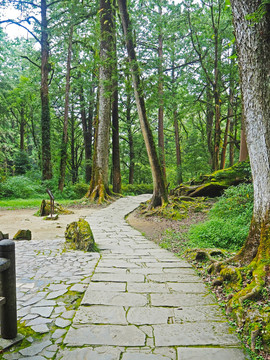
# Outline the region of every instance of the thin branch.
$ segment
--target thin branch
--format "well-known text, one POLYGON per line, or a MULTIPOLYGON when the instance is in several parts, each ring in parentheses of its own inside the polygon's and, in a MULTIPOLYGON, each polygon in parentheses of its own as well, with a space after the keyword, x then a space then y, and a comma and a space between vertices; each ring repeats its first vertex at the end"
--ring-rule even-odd
MULTIPOLYGON (((23 1, 24 4, 31 5, 31 6, 41 8, 41 6, 29 1, 23 1)), ((20 3, 21 5, 21 0, 13 0, 13 3, 20 3)))
MULTIPOLYGON (((41 44, 41 42, 33 32, 29 30, 26 26, 22 25, 21 22, 18 22, 14 20, 9 19, 9 20, 0 21, 0 24, 5 23, 14 24, 19 26, 23 28, 27 31, 33 36, 35 40, 41 44)), ((27 20, 22 20, 25 21, 27 20)))
POLYGON ((52 3, 47 4, 47 8, 48 8, 57 3, 62 2, 62 0, 56 0, 54 1, 50 2, 52 3))
POLYGON ((48 85, 49 87, 53 79, 54 73, 54 69, 53 67, 50 79, 48 83, 48 85))
POLYGON ((36 63, 29 58, 30 57, 25 56, 21 56, 21 58, 27 59, 28 61, 40 69, 41 69, 41 66, 36 63))
POLYGON ((186 66, 191 65, 200 61, 200 59, 196 59, 196 60, 191 61, 177 66, 169 68, 163 70, 164 72, 173 70, 181 68, 186 66))

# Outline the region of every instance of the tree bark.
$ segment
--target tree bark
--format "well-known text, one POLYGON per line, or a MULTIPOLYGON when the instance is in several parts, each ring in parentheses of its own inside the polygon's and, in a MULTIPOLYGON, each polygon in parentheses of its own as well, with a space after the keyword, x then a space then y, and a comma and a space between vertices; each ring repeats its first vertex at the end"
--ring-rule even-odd
POLYGON ((138 63, 137 60, 133 40, 133 33, 128 14, 126 0, 118 0, 118 4, 120 11, 121 18, 124 32, 129 60, 131 66, 131 70, 133 81, 134 91, 140 122, 140 124, 151 168, 153 180, 153 189, 154 187, 153 195, 149 207, 156 207, 168 202, 168 196, 164 178, 155 145, 152 132, 147 118, 144 97, 143 90, 143 86, 141 82, 138 63))
POLYGON ((111 112, 112 77, 112 51, 113 37, 112 0, 100 0, 100 38, 100 63, 101 63, 99 71, 99 100, 98 117, 95 137, 94 158, 94 167, 89 190, 86 196, 93 200, 97 199, 99 203, 104 202, 108 196, 109 192, 108 170, 109 162, 109 155, 111 112))
POLYGON ((207 144, 210 157, 210 161, 209 162, 211 165, 212 170, 214 171, 214 152, 212 139, 213 127, 214 110, 213 109, 213 99, 209 82, 208 81, 206 88, 206 126, 207 144))
POLYGON ((241 162, 247 160, 248 156, 248 151, 244 129, 242 129, 241 132, 240 144, 240 148, 239 161, 241 162))
POLYGON ((174 128, 175 137, 176 153, 177 174, 177 183, 178 185, 182 183, 183 182, 182 171, 182 160, 181 151, 180 138, 179 131, 178 116, 176 108, 173 112, 174 128))
POLYGON ((20 112, 20 151, 24 151, 24 145, 25 129, 25 119, 24 108, 22 105, 20 112))
POLYGON ((158 144, 160 160, 161 165, 165 182, 166 180, 166 168, 165 159, 164 136, 164 101, 163 80, 164 82, 163 75, 163 44, 162 21, 162 5, 159 5, 160 24, 159 25, 158 48, 158 97, 159 101, 158 118, 158 144))
POLYGON ((114 39, 113 46, 113 58, 112 81, 112 151, 113 177, 112 181, 113 185, 113 192, 117 193, 121 193, 121 180, 120 159, 120 155, 119 132, 119 123, 118 100, 118 78, 117 59, 116 32, 115 15, 116 17, 115 10, 116 0, 114 0, 113 7, 113 41, 114 39))
POLYGON ((232 9, 240 70, 245 132, 247 143, 253 179, 254 193, 254 205, 252 225, 246 242, 237 257, 241 263, 248 263, 253 260, 258 263, 262 258, 269 259, 270 255, 269 253, 270 249, 269 242, 270 236, 269 232, 270 190, 270 91, 269 83, 270 65, 270 4, 265 5, 266 12, 260 20, 252 24, 247 18, 247 16, 257 11, 262 2, 259 0, 231 0, 231 5, 232 9))
POLYGON ((46 0, 41 0, 41 87, 40 91, 41 95, 41 110, 42 150, 42 176, 44 180, 48 180, 52 178, 51 151, 51 136, 50 127, 51 123, 50 116, 49 93, 48 77, 50 69, 49 58, 48 28, 47 15, 47 5, 46 0))
POLYGON ((214 33, 214 78, 213 87, 215 106, 215 121, 214 142, 213 165, 214 170, 219 170, 219 155, 221 135, 221 130, 220 126, 221 120, 221 115, 220 104, 221 106, 220 97, 220 70, 219 70, 221 54, 220 50, 220 46, 221 42, 219 34, 219 27, 221 11, 220 2, 219 4, 219 12, 218 17, 217 24, 215 23, 213 9, 213 5, 210 6, 211 12, 212 21, 212 25, 214 33))
POLYGON ((226 125, 224 133, 224 137, 221 155, 220 169, 224 169, 225 167, 226 157, 226 153, 228 142, 228 136, 230 129, 230 125, 233 118, 233 98, 234 96, 232 83, 233 81, 231 78, 230 85, 229 95, 228 108, 226 125))
POLYGON ((70 29, 68 49, 67 64, 66 75, 65 98, 64 117, 63 134, 61 147, 60 170, 58 189, 62 192, 64 188, 66 168, 67 156, 68 131, 68 125, 69 105, 70 83, 71 62, 72 52, 73 29, 73 25, 71 25, 70 29))

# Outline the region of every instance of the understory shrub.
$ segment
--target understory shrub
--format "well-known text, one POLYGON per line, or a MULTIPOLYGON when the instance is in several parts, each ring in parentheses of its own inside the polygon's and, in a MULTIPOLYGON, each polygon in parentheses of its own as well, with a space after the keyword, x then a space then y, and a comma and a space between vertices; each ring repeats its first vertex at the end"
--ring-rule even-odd
POLYGON ((152 194, 153 192, 153 184, 123 184, 122 187, 122 194, 125 195, 133 195, 148 194, 152 194))
POLYGON ((252 184, 242 184, 240 185, 231 187, 226 190, 224 194, 209 212, 209 218, 206 222, 193 225, 190 229, 188 234, 190 241, 190 246, 195 247, 217 247, 232 250, 237 250, 242 246, 248 234, 250 224, 252 216, 253 206, 253 188, 252 184))
POLYGON ((29 178, 25 176, 21 175, 22 176, 16 176, 10 177, 5 181, 1 183, 0 184, 0 198, 20 198, 24 199, 29 198, 38 198, 44 196, 45 191, 43 187, 39 184, 35 182, 34 182, 29 178))

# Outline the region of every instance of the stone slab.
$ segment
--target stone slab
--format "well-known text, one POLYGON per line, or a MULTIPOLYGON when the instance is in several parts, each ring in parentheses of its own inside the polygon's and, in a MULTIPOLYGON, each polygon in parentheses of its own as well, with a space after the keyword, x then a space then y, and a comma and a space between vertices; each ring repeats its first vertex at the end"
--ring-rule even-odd
POLYGON ((128 292, 143 293, 169 293, 169 291, 168 287, 164 284, 158 283, 160 284, 148 283, 128 283, 127 286, 127 290, 128 292))
POLYGON ((24 336, 20 334, 19 334, 13 339, 4 339, 0 337, 0 351, 4 351, 11 347, 12 346, 19 343, 20 342, 24 339, 24 336))
POLYGON ((169 318, 174 316, 174 314, 173 309, 158 307, 152 308, 154 307, 133 307, 131 308, 130 308, 127 314, 127 320, 130 324, 139 325, 163 324, 167 324, 169 318))
POLYGON ((174 308, 175 323, 190 322, 211 321, 226 321, 225 317, 218 306, 211 305, 209 306, 205 305, 207 306, 197 306, 174 308))
POLYGON ((34 307, 31 309, 31 313, 40 315, 41 316, 47 318, 51 316, 49 315, 51 315, 53 311, 53 307, 47 306, 43 307, 39 306, 40 307, 34 307))
POLYGON ((152 263, 151 262, 146 265, 149 267, 153 267, 170 268, 176 268, 185 271, 191 270, 192 272, 192 274, 196 274, 192 267, 189 263, 184 261, 178 260, 179 261, 171 262, 163 261, 152 263))
POLYGON ((202 283, 202 281, 199 277, 199 276, 190 275, 182 274, 174 274, 164 273, 164 274, 157 275, 159 274, 148 275, 147 278, 148 280, 159 283, 172 282, 195 283, 202 283))
POLYGON ((192 348, 188 347, 190 348, 179 348, 177 349, 178 357, 179 360, 200 360, 204 359, 211 360, 242 360, 249 359, 249 358, 245 356, 243 351, 241 349, 223 348, 192 348))
POLYGON ((95 273, 91 280, 94 281, 98 281, 117 282, 144 282, 144 275, 142 274, 122 274, 104 273, 97 273, 96 275, 95 273))
POLYGON ((35 343, 26 348, 19 350, 19 352, 21 355, 30 357, 38 354, 47 347, 51 345, 52 344, 51 341, 47 340, 42 342, 36 343, 35 343))
POLYGON ((147 303, 147 296, 143 294, 127 293, 119 292, 106 292, 92 291, 88 288, 85 294, 81 304, 84 305, 100 305, 123 306, 145 306, 147 303))
POLYGON ((172 294, 152 294, 150 295, 151 301, 152 306, 164 306, 175 307, 192 306, 216 304, 216 302, 215 298, 211 295, 205 294, 207 295, 201 294, 190 294, 178 293, 174 293, 172 294))
POLYGON ((65 350, 61 355, 63 355, 58 359, 65 360, 118 360, 120 356, 113 354, 103 354, 97 352, 97 351, 85 348, 81 349, 77 349, 72 351, 65 350))
POLYGON ((110 324, 127 325, 126 313, 123 307, 117 306, 103 306, 101 305, 97 306, 81 306, 76 313, 75 317, 72 324, 110 324))
POLYGON ((172 360, 169 357, 156 354, 146 354, 142 352, 137 352, 131 353, 131 352, 129 353, 125 353, 122 358, 122 360, 172 360))
POLYGON ((120 283, 112 282, 114 283, 108 282, 90 282, 88 287, 87 290, 88 291, 100 291, 105 292, 107 291, 112 292, 110 291, 119 292, 125 292, 126 290, 126 283, 124 282, 122 283, 118 282, 120 283))
POLYGON ((49 332, 49 329, 47 325, 46 324, 42 324, 40 325, 32 326, 32 330, 35 332, 42 334, 49 332))
POLYGON ((65 344, 69 346, 99 345, 118 346, 145 346, 145 334, 133 325, 124 326, 116 325, 105 325, 101 326, 97 325, 91 325, 86 327, 70 328, 64 341, 65 344))
POLYGON ((229 325, 225 323, 213 322, 207 322, 203 323, 201 322, 199 323, 186 323, 180 324, 158 325, 153 325, 155 341, 155 346, 201 346, 206 345, 229 346, 239 346, 240 343, 238 337, 234 333, 233 329, 229 327, 229 325))
POLYGON ((112 259, 108 260, 104 259, 103 261, 103 259, 99 262, 99 266, 101 267, 118 268, 125 268, 123 269, 131 268, 135 268, 139 267, 136 263, 132 262, 128 262, 123 260, 112 259))
POLYGON ((173 283, 168 282, 167 285, 170 290, 178 292, 187 293, 209 293, 209 291, 206 286, 202 283, 173 283))

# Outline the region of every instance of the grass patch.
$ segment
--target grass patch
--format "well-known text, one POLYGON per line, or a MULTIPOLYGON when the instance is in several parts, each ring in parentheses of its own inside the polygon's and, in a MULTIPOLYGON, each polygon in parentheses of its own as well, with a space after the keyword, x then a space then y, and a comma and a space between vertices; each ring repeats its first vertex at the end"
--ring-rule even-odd
POLYGON ((224 194, 209 212, 209 218, 207 221, 191 226, 188 234, 190 247, 213 248, 217 247, 229 250, 237 250, 242 246, 248 234, 253 210, 253 188, 251 184, 241 184, 241 185, 228 188, 224 193, 224 194))
MULTIPOLYGON (((14 199, 0 200, 0 208, 8 210, 23 209, 39 208, 41 204, 42 199, 40 198, 37 198, 33 199, 14 199)), ((65 199, 59 201, 57 200, 60 204, 65 206, 72 205, 76 204, 76 201, 69 200, 65 199)))

